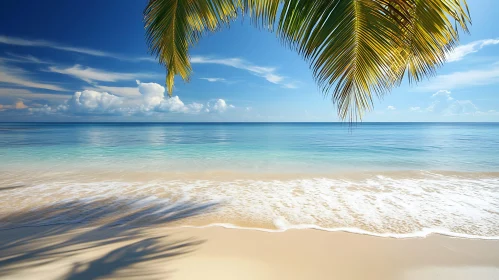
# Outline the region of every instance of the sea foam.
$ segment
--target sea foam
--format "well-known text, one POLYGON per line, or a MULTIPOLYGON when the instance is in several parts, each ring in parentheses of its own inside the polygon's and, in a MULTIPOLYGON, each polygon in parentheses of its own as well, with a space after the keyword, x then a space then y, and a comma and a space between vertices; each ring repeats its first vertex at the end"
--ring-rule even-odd
MULTIPOLYGON (((26 188, 21 188, 4 191, 0 199, 3 208, 0 213, 3 224, 12 213, 36 211, 43 206, 51 205, 55 207, 73 202, 88 210, 88 215, 97 209, 88 208, 89 202, 106 200, 116 204, 113 209, 120 209, 125 202, 126 207, 139 209, 152 205, 156 207, 146 214, 152 219, 165 213, 173 205, 184 202, 211 203, 220 205, 192 224, 188 218, 180 224, 192 226, 217 226, 258 229, 272 232, 307 228, 331 231, 343 231, 377 236, 398 238, 423 237, 433 233, 465 238, 499 239, 499 178, 487 177, 426 173, 420 177, 379 175, 361 179, 312 178, 304 179, 270 180, 155 180, 142 182, 74 180, 45 182, 26 188), (204 219, 211 222, 203 225, 200 221, 204 219)), ((20 222, 22 226, 35 226, 53 223, 64 223, 85 222, 85 215, 68 214, 55 217, 50 220, 25 219, 20 222)))

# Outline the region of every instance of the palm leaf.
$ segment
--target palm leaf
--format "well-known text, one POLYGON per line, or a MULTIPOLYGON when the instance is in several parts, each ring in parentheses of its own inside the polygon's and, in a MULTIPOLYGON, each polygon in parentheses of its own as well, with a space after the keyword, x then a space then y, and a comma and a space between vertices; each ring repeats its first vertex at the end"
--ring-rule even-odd
POLYGON ((255 25, 277 32, 278 37, 288 46, 300 53, 309 63, 318 84, 326 95, 331 92, 332 101, 337 104, 339 116, 343 119, 354 120, 362 116, 363 112, 372 108, 373 96, 383 97, 407 75, 410 81, 418 81, 435 73, 436 68, 444 62, 446 54, 456 46, 459 38, 457 28, 459 26, 466 31, 470 19, 465 0, 260 0, 228 0, 224 1, 208 0, 151 0, 145 11, 146 25, 149 46, 151 50, 167 68, 167 83, 170 94, 172 89, 174 75, 179 74, 184 80, 188 79, 191 70, 188 58, 188 47, 194 45, 204 32, 215 30, 240 14, 248 14, 255 25))
POLYGON ((351 119, 362 116, 362 112, 371 108, 374 94, 381 96, 388 91, 397 74, 391 65, 402 64, 401 57, 393 55, 396 46, 401 45, 400 39, 396 36, 402 32, 401 26, 395 21, 396 17, 387 16, 387 11, 382 1, 358 0, 316 1, 292 0, 287 2, 280 19, 278 32, 285 40, 309 61, 315 77, 320 86, 326 94, 333 88, 332 99, 338 106, 339 117, 351 119))
POLYGON ((170 96, 173 89, 175 75, 180 75, 184 80, 188 80, 192 69, 190 63, 188 51, 190 46, 194 45, 206 31, 214 31, 224 24, 227 24, 230 19, 236 16, 234 3, 230 0, 204 0, 150 0, 144 11, 147 42, 151 53, 155 55, 161 64, 165 65, 167 69, 166 84, 170 96))
POLYGON ((404 35, 405 43, 402 54, 406 62, 402 67, 402 71, 408 71, 409 81, 420 81, 424 78, 436 74, 436 68, 444 63, 446 58, 446 54, 458 45, 459 37, 457 30, 457 26, 453 26, 452 20, 466 32, 468 32, 467 24, 470 20, 466 2, 459 0, 419 0, 410 2, 410 7, 405 6, 410 15, 409 20, 405 22, 404 29, 405 27, 404 35))

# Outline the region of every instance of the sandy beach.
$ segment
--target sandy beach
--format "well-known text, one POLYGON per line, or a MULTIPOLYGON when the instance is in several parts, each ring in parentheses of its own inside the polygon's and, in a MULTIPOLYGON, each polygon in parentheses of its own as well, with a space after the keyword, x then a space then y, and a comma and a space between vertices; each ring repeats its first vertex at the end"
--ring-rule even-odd
POLYGON ((311 230, 290 230, 279 234, 253 230, 229 229, 219 227, 197 228, 142 227, 138 228, 102 227, 82 228, 68 225, 1 230, 0 279, 300 279, 499 279, 499 241, 463 239, 434 235, 424 238, 400 239, 375 237, 357 234, 311 230))
MULTIPOLYGON (((15 129, 0 136, 8 145, 0 149, 0 158, 9 164, 0 164, 0 279, 55 279, 59 280, 96 279, 367 279, 381 280, 470 279, 499 279, 499 175, 497 167, 495 126, 482 128, 479 137, 489 137, 490 147, 477 146, 469 142, 458 141, 450 145, 447 140, 467 137, 475 128, 448 126, 448 132, 453 136, 419 147, 429 135, 427 126, 407 125, 399 127, 402 138, 395 147, 392 140, 384 143, 382 156, 378 158, 380 147, 367 145, 372 142, 372 129, 354 143, 363 147, 360 154, 338 146, 338 153, 326 143, 341 143, 334 135, 343 135, 340 130, 322 135, 322 125, 275 125, 282 135, 274 140, 254 138, 271 128, 256 126, 223 126, 214 130, 214 141, 198 138, 201 145, 190 145, 192 135, 204 135, 212 126, 149 126, 146 134, 136 134, 137 127, 49 125, 45 128, 15 129), (172 133, 173 128, 182 139, 173 149, 168 141, 158 146, 157 140, 172 133), (326 137, 310 149, 308 134, 326 137), (246 139, 235 138, 228 142, 219 137, 235 137, 243 132, 246 139), (342 168, 333 168, 335 162, 351 162, 342 168), (456 159, 457 149, 469 152, 456 159), (73 137, 80 137, 81 145, 75 145, 73 137), (369 168, 356 167, 364 162, 369 168), (437 161, 436 169, 429 168, 437 161), (455 160, 455 168, 448 167, 455 160), (401 168, 390 168, 397 163, 401 168)), ((392 126, 373 126, 381 141, 392 134, 392 126)), ((444 125, 434 125, 432 132, 439 134, 444 125)))

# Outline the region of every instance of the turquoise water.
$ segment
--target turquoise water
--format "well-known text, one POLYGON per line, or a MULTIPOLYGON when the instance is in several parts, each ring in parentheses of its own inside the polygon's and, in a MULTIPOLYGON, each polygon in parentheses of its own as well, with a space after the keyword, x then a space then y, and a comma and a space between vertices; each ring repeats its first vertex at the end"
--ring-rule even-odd
POLYGON ((280 123, 248 124, 244 123, 174 124, 140 124, 118 123, 109 124, 91 123, 80 124, 42 123, 1 123, 0 128, 0 155, 2 167, 23 167, 40 165, 84 167, 89 166, 103 166, 110 168, 157 170, 161 171, 185 169, 197 171, 235 169, 244 171, 273 172, 332 172, 352 169, 359 170, 438 170, 461 171, 499 171, 499 123, 366 123, 354 125, 331 123, 280 123))
POLYGON ((143 209, 144 220, 157 220, 172 207, 192 202, 220 206, 196 221, 183 221, 188 225, 220 224, 232 227, 247 227, 268 230, 283 230, 291 228, 313 228, 335 231, 340 230, 390 237, 420 237, 434 232, 469 238, 499 239, 499 124, 481 123, 365 123, 356 125, 319 123, 211 124, 106 124, 2 123, 0 130, 0 227, 35 226, 56 223, 81 223, 91 218, 94 212, 112 214, 117 211, 143 209), (19 214, 23 218, 18 222, 8 219, 19 214))

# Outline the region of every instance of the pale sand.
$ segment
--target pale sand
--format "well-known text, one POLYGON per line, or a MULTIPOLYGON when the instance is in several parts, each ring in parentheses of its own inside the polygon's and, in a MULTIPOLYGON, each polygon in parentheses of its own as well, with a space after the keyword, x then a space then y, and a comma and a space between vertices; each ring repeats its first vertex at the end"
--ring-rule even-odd
MULTIPOLYGON (((74 197, 70 190, 54 192, 44 187, 33 187, 58 178, 78 182, 111 180, 138 181, 164 178, 185 180, 185 174, 161 175, 116 173, 85 174, 62 176, 58 173, 41 176, 23 174, 17 175, 9 173, 0 178, 2 182, 0 190, 5 200, 0 209, 0 252, 0 279, 240 279, 418 279, 499 279, 499 240, 476 240, 452 238, 438 235, 416 239, 392 239, 347 233, 310 230, 293 230, 277 233, 216 227, 204 228, 171 228, 183 224, 205 225, 214 222, 230 222, 242 226, 273 228, 273 224, 261 224, 242 218, 225 221, 215 210, 225 207, 233 214, 236 208, 207 203, 174 203, 168 206, 167 211, 155 216, 150 214, 165 207, 159 201, 137 209, 127 206, 140 201, 140 195, 164 197, 176 200, 169 193, 161 189, 131 189, 139 196, 121 200, 110 196, 98 201, 75 202, 67 199, 85 198, 85 195, 74 197), (85 224, 19 228, 9 230, 5 228, 40 222, 58 223, 60 216, 68 218, 63 221, 77 221, 83 216, 85 224), (29 199, 22 198, 18 193, 27 193, 29 199), (59 204, 51 204, 52 200, 63 201, 59 204)), ((192 175, 193 179, 225 180, 241 178, 240 174, 221 174, 192 175)), ((281 175, 265 175, 262 180, 282 179, 281 175)), ((395 173, 390 176, 415 177, 425 175, 395 173)), ((460 173, 454 175, 468 178, 476 175, 460 173)), ((476 174, 480 176, 497 178, 497 174, 476 174)))
POLYGON ((445 176, 454 176, 463 177, 471 179, 476 178, 495 178, 499 177, 499 172, 470 172, 435 170, 377 170, 367 171, 349 170, 332 171, 325 173, 273 172, 252 172, 232 170, 220 170, 198 171, 194 170, 176 171, 162 170, 158 171, 150 170, 131 170, 125 169, 121 170, 105 169, 92 169, 90 166, 84 169, 70 168, 53 168, 52 166, 45 168, 25 168, 22 170, 9 168, 4 166, 0 166, 0 182, 6 186, 14 184, 33 185, 54 181, 100 182, 107 181, 112 181, 141 182, 155 180, 210 180, 214 181, 243 180, 285 180, 319 178, 343 179, 348 180, 363 180, 372 178, 379 175, 387 176, 394 179, 407 178, 417 179, 426 177, 430 174, 437 174, 445 176))
POLYGON ((481 240, 461 239, 435 235, 426 238, 410 239, 400 239, 382 238, 348 233, 311 230, 291 230, 286 232, 272 233, 253 230, 227 229, 218 227, 202 228, 168 228, 164 227, 130 228, 111 227, 91 228, 80 228, 76 225, 22 228, 0 231, 0 278, 5 279, 222 279, 413 279, 454 279, 499 279, 499 240, 481 240))

